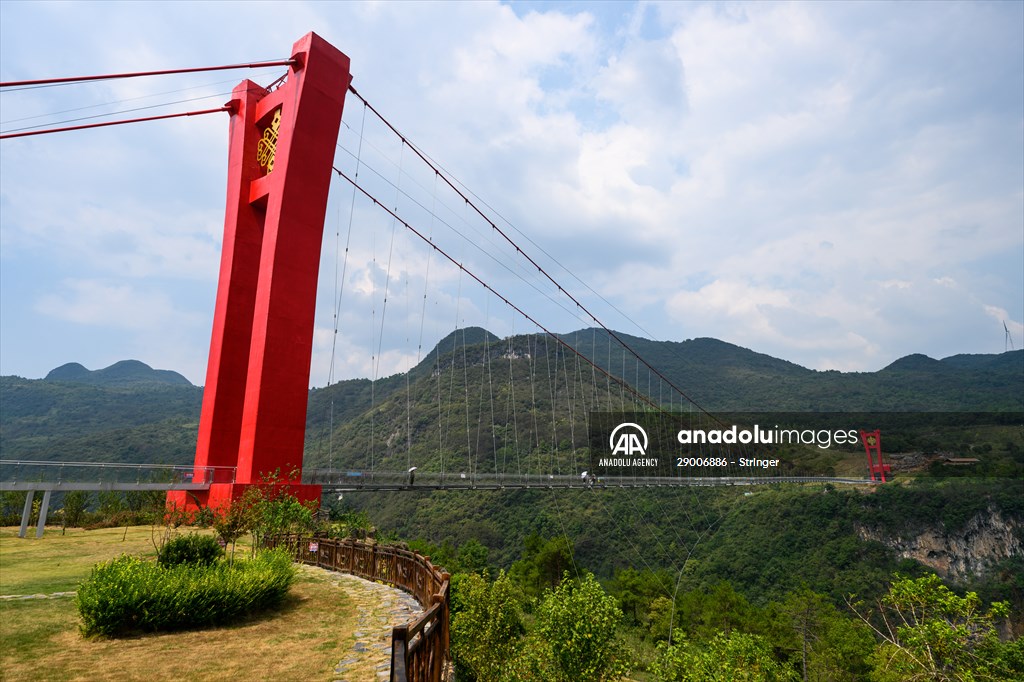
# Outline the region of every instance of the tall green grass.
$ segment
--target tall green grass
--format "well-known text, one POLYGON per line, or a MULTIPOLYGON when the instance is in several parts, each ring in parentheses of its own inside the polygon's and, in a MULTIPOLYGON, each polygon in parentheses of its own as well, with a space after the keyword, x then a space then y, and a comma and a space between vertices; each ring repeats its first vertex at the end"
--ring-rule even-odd
POLYGON ((95 565, 91 574, 78 588, 76 603, 82 622, 81 629, 84 635, 114 636, 141 631, 169 631, 225 624, 280 604, 294 580, 296 571, 289 555, 282 551, 266 551, 247 561, 220 561, 209 565, 185 564, 168 567, 127 555, 95 565))
POLYGON ((166 542, 159 552, 157 561, 160 566, 167 568, 183 564, 202 565, 210 565, 223 556, 224 552, 216 538, 208 535, 201 535, 194 533, 189 533, 188 535, 178 536, 166 542))

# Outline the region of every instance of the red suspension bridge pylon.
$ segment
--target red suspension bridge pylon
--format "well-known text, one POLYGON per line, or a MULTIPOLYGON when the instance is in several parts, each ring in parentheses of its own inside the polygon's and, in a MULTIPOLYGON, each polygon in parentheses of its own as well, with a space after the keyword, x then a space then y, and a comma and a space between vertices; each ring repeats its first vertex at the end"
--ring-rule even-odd
POLYGON ((872 481, 879 480, 886 483, 886 474, 891 473, 889 464, 883 462, 881 447, 881 435, 880 430, 876 429, 875 431, 867 432, 860 429, 860 436, 866 452, 868 463, 868 468, 872 481), (876 480, 876 473, 880 478, 876 480), (875 458, 877 454, 877 463, 875 458))
POLYGON ((319 260, 334 155, 346 93, 351 81, 348 57, 312 32, 295 43, 287 77, 277 89, 267 89, 247 79, 234 88, 230 104, 230 139, 224 237, 212 336, 194 466, 233 468, 231 480, 214 480, 209 490, 194 496, 175 490, 168 494, 168 504, 187 509, 228 504, 243 494, 245 489, 273 475, 301 500, 320 500, 321 486, 300 484, 319 260))

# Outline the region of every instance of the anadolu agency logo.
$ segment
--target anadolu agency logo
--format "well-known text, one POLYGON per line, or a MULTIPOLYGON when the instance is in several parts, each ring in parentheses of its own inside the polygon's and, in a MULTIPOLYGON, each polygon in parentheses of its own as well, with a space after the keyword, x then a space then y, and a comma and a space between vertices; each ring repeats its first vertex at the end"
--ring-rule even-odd
POLYGON ((636 423, 628 422, 619 425, 612 431, 609 441, 612 455, 621 454, 629 456, 638 455, 645 456, 649 441, 646 431, 636 423))
POLYGON ((645 458, 649 445, 648 435, 644 428, 633 422, 621 423, 612 430, 609 439, 609 446, 611 450, 611 457, 601 459, 598 466, 633 466, 656 467, 658 463, 657 458, 645 458))

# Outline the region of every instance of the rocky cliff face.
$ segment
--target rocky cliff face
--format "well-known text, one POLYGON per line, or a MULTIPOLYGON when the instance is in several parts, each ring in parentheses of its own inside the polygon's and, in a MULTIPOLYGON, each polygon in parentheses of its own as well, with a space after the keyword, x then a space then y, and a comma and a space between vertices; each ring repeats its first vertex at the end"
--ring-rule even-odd
POLYGON ((989 566, 1005 558, 1021 554, 1024 548, 1021 538, 1024 533, 1024 523, 1018 519, 1005 517, 995 508, 991 507, 970 520, 963 528, 955 532, 950 532, 940 524, 919 529, 915 535, 892 536, 864 526, 858 527, 858 533, 862 539, 878 541, 897 552, 901 557, 913 559, 934 569, 940 576, 959 582, 968 578, 982 575, 989 566))

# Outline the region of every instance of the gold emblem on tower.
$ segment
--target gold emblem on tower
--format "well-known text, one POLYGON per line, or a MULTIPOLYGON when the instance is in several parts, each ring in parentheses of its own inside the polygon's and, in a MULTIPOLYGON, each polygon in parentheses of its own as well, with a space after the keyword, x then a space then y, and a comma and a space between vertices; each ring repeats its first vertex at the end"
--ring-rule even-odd
POLYGON ((271 124, 263 131, 262 137, 259 141, 257 147, 257 160, 260 167, 265 167, 268 174, 273 171, 275 157, 281 119, 281 109, 275 111, 271 124))

